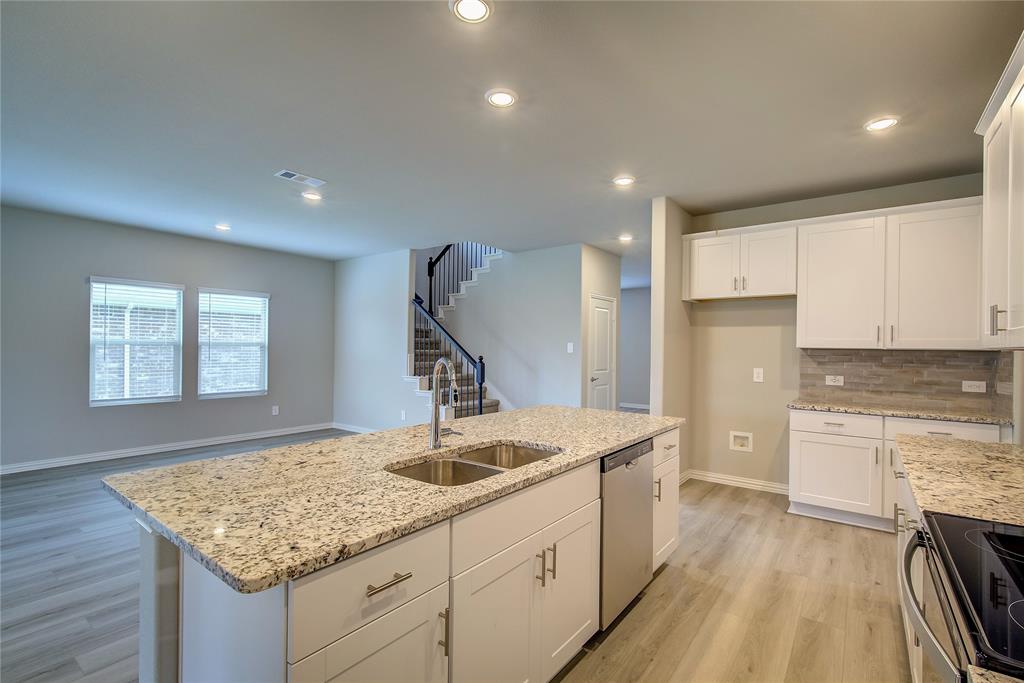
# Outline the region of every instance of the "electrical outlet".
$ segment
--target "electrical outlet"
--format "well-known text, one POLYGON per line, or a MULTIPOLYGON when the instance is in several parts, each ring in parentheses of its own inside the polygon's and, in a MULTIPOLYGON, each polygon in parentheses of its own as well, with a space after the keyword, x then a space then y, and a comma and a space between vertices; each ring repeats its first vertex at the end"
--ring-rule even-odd
POLYGON ((569 355, 570 354, 574 353, 574 343, 572 342, 568 342, 566 346, 566 351, 569 355))
POLYGON ((825 375, 825 384, 828 386, 844 386, 844 375, 825 375))
POLYGON ((406 412, 404 409, 400 411, 401 413, 401 421, 406 421, 406 412))
POLYGON ((986 393, 987 389, 987 383, 984 381, 966 381, 962 381, 962 391, 972 393, 986 393))
POLYGON ((753 433, 733 431, 729 431, 729 449, 735 451, 752 452, 753 448, 753 433))
POLYGON ((271 409, 272 416, 278 416, 279 414, 279 406, 277 405, 273 405, 271 409))
POLYGON ((753 382, 758 383, 764 383, 764 368, 753 368, 753 382))

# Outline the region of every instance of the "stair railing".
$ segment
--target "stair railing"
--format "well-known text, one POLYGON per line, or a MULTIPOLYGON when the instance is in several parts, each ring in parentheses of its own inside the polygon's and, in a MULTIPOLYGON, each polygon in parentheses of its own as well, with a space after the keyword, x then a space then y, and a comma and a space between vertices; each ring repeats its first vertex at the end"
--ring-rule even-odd
POLYGON ((427 310, 431 316, 436 315, 436 305, 444 305, 448 303, 448 296, 459 292, 460 282, 472 279, 472 269, 484 267, 487 256, 498 253, 499 249, 484 244, 472 242, 447 243, 438 255, 429 259, 427 265, 428 287, 427 302, 427 310))
POLYGON ((464 396, 465 388, 460 382, 460 403, 454 407, 455 418, 483 414, 483 387, 485 380, 485 364, 483 356, 475 357, 466 350, 430 312, 423 304, 423 299, 417 293, 411 302, 414 316, 414 348, 413 353, 414 375, 427 375, 430 389, 433 389, 433 367, 437 357, 442 356, 449 357, 456 369, 457 376, 466 377, 472 373, 473 386, 469 396, 464 396))

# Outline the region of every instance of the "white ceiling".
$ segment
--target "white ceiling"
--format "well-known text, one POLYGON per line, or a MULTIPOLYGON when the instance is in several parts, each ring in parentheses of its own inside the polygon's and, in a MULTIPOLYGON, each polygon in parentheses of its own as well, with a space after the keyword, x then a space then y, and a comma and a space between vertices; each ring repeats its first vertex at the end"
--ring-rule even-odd
POLYGON ((2 201, 199 236, 332 258, 473 239, 515 251, 581 241, 622 252, 616 236, 625 230, 642 238, 627 246, 626 281, 634 285, 646 277, 650 197, 668 194, 695 214, 978 171, 981 141, 971 131, 1024 25, 1024 3, 777 3, 498 2, 492 18, 479 26, 457 22, 443 1, 403 3, 3 2, 2 9, 2 201), (298 197, 298 186, 272 176, 285 167, 326 179, 323 204, 311 207, 298 197), (483 92, 498 85, 516 89, 521 101, 509 111, 493 110, 483 103, 483 92), (904 123, 884 135, 868 136, 860 126, 885 112, 899 114, 904 123), (608 180, 621 172, 641 179, 629 190, 615 189, 608 180), (227 236, 211 231, 219 220, 234 226, 227 236))

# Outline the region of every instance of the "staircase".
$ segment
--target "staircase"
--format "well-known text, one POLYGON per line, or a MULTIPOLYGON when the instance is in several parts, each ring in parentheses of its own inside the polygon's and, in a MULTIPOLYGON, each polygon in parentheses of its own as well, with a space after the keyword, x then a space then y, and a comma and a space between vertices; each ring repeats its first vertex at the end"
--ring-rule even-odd
MULTIPOLYGON (((417 391, 429 400, 432 387, 432 374, 435 363, 441 357, 449 357, 456 369, 456 379, 459 391, 459 405, 454 408, 455 418, 499 412, 499 400, 487 397, 485 379, 485 364, 482 356, 474 356, 461 345, 441 323, 445 313, 453 310, 458 300, 467 296, 467 290, 476 285, 480 275, 489 271, 491 260, 502 257, 498 249, 477 243, 464 242, 446 245, 442 251, 428 263, 428 281, 427 302, 418 294, 412 302, 414 321, 413 351, 410 355, 410 375, 406 378, 417 383, 417 391)), ((447 375, 442 378, 442 389, 447 390, 447 375)))

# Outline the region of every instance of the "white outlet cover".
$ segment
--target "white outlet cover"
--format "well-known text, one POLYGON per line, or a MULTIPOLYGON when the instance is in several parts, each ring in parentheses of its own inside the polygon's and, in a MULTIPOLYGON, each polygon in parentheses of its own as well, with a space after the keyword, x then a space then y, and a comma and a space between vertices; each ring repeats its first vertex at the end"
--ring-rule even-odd
POLYGON ((272 416, 276 416, 279 415, 279 406, 273 404, 272 408, 271 413, 272 411, 272 416))
POLYGON ((753 382, 758 383, 764 383, 764 368, 753 368, 753 382))
POLYGON ((405 421, 406 419, 406 412, 404 409, 400 411, 401 413, 401 421, 405 421))
POLYGON ((574 343, 572 342, 568 342, 566 346, 566 351, 569 355, 570 354, 574 353, 574 343))
POLYGON ((729 431, 729 449, 735 451, 748 452, 752 452, 753 448, 753 434, 748 432, 729 431))
POLYGON ((984 381, 966 381, 962 381, 962 391, 970 393, 986 393, 987 389, 987 383, 984 381))
POLYGON ((844 386, 844 375, 825 375, 825 384, 828 386, 844 386))

